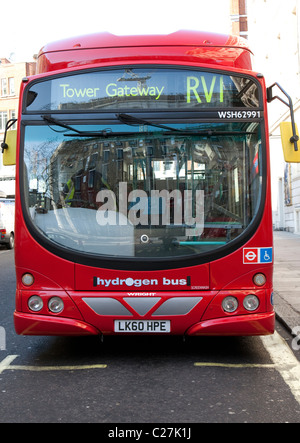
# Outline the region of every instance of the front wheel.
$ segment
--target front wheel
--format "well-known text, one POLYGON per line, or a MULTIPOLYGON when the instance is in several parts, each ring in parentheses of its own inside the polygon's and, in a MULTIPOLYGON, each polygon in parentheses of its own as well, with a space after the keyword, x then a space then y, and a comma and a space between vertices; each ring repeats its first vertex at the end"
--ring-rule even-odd
POLYGON ((9 238, 9 242, 6 244, 6 248, 9 249, 13 249, 14 247, 14 235, 15 234, 11 233, 9 238))

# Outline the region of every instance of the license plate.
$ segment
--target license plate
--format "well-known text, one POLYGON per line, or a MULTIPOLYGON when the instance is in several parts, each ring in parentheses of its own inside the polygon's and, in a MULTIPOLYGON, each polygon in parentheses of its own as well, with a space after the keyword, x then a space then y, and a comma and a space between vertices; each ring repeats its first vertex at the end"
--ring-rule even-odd
POLYGON ((150 320, 114 320, 114 332, 131 333, 170 333, 171 329, 170 320, 156 320, 158 321, 150 320))

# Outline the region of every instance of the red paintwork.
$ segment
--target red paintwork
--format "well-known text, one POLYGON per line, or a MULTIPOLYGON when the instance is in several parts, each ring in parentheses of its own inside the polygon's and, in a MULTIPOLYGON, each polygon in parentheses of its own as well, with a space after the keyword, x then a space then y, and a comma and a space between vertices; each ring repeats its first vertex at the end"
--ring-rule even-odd
MULTIPOLYGON (((155 297, 160 297, 159 304, 169 298, 191 296, 202 297, 201 302, 186 315, 172 315, 172 334, 205 335, 257 335, 272 334, 274 330, 274 311, 271 302, 273 265, 269 264, 255 265, 243 264, 243 247, 273 247, 270 187, 270 164, 267 160, 267 194, 265 208, 261 223, 255 235, 242 247, 230 255, 210 263, 189 268, 161 271, 143 272, 142 276, 134 271, 114 271, 107 269, 99 269, 81 265, 59 258, 39 245, 30 235, 23 218, 19 192, 16 192, 15 256, 17 280, 15 327, 18 334, 35 335, 82 335, 113 334, 113 316, 99 316, 81 299, 92 297, 110 297, 120 301, 127 309, 135 315, 134 319, 151 319, 152 309, 144 316, 137 315, 122 298, 139 294, 155 293, 155 297), (160 283, 163 277, 170 279, 184 279, 191 275, 192 285, 191 290, 176 284, 169 288, 162 285, 130 288, 116 287, 100 290, 92 285, 95 276, 108 279, 123 278, 157 279, 160 283), (239 298, 239 310, 233 314, 226 314, 221 307, 222 299, 228 294, 239 298), (51 314, 47 308, 47 301, 54 295, 62 297, 66 306, 62 314, 51 314), (246 294, 256 294, 260 299, 260 305, 256 313, 249 313, 243 307, 242 300, 246 294), (40 295, 44 301, 44 309, 35 315, 27 307, 27 299, 34 294, 40 295), (263 272, 267 278, 267 282, 263 288, 256 288, 252 279, 256 272, 263 272), (23 287, 21 277, 26 272, 31 272, 36 280, 30 288, 23 287)), ((94 67, 152 63, 155 64, 196 66, 230 70, 256 76, 251 70, 250 52, 245 40, 234 37, 187 31, 183 31, 165 36, 141 36, 120 37, 105 33, 71 39, 47 45, 40 51, 38 63, 38 74, 27 81, 55 73, 94 67)), ((16 179, 16 190, 20 189, 18 169, 16 179)), ((261 84, 265 95, 264 79, 259 76, 258 80, 261 84)), ((266 134, 267 159, 269 157, 268 133, 266 134)), ((26 83, 22 83, 20 97, 21 101, 26 83)), ((117 316, 119 320, 133 317, 117 316)), ((266 110, 266 96, 263 97, 266 110)), ((21 122, 21 105, 19 117, 21 122)))
POLYGON ((140 36, 118 36, 107 33, 94 34, 86 36, 75 37, 46 45, 41 50, 38 56, 37 72, 40 73, 78 67, 91 64, 110 63, 142 63, 156 62, 160 60, 164 62, 188 62, 230 67, 251 70, 251 53, 246 40, 233 36, 192 31, 179 31, 168 35, 140 36))
POLYGON ((254 336, 269 335, 274 330, 275 324, 275 311, 270 313, 262 314, 251 314, 246 318, 242 316, 204 321, 193 326, 187 331, 187 335, 198 336, 204 335, 207 336, 254 336))
POLYGON ((74 336, 95 335, 99 335, 100 331, 85 322, 66 318, 60 318, 59 321, 54 317, 21 313, 16 311, 14 314, 15 329, 18 335, 35 335, 58 336, 74 336))

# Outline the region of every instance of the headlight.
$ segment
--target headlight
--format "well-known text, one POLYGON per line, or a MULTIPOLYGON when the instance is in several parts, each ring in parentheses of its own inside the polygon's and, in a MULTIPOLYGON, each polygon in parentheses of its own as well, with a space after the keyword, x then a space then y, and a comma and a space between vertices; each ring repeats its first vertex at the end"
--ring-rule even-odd
POLYGON ((58 297, 53 297, 49 300, 48 305, 48 307, 51 312, 54 313, 61 313, 64 308, 64 304, 62 299, 58 297))
POLYGON ((35 312, 36 312, 40 311, 43 307, 43 301, 40 296, 34 295, 30 297, 28 301, 28 305, 29 309, 35 312))
POLYGON ((232 313, 236 311, 238 307, 238 301, 235 297, 229 296, 225 298, 224 298, 222 302, 222 306, 224 311, 230 313, 232 313))
POLYGON ((258 309, 260 303, 258 297, 257 297, 254 295, 249 295, 244 298, 243 303, 244 308, 249 311, 254 311, 257 309, 258 309))

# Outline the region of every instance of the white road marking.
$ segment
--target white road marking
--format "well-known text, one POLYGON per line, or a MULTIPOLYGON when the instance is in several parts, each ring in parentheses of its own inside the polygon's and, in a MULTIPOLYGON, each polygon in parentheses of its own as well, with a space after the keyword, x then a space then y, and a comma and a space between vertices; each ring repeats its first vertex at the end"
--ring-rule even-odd
POLYGON ((5 358, 5 359, 0 362, 0 373, 1 375, 3 371, 10 368, 10 364, 14 359, 18 357, 18 355, 10 355, 5 358))
POLYGON ((277 370, 281 375, 288 386, 289 386, 292 393, 299 404, 300 404, 300 363, 297 359, 288 345, 282 337, 275 331, 274 335, 261 337, 261 339, 272 360, 274 363, 277 370))

